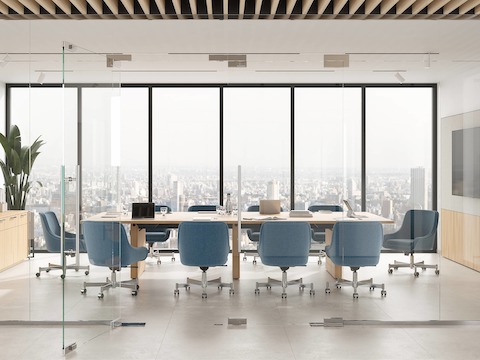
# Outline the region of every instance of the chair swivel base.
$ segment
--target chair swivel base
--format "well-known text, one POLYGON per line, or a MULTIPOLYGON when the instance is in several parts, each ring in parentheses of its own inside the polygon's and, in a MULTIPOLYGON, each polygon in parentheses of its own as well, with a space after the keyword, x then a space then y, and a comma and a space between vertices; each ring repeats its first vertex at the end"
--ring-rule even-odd
MULTIPOLYGON (((371 291, 377 288, 381 288, 381 296, 384 297, 387 293, 385 289, 385 284, 374 284, 372 278, 365 280, 358 280, 358 275, 356 270, 353 270, 353 280, 337 279, 335 285, 338 290, 344 285, 348 285, 352 286, 354 290, 353 294, 353 298, 357 300, 358 296, 357 288, 360 286, 368 286, 371 291)), ((329 282, 327 280, 325 291, 326 294, 330 294, 331 291, 329 282)))
POLYGON ((134 279, 122 281, 116 281, 116 270, 112 270, 111 279, 107 277, 105 282, 84 282, 83 289, 81 289, 81 294, 87 294, 87 287, 100 286, 100 291, 97 296, 101 300, 104 296, 104 291, 110 288, 115 288, 119 287, 132 289, 131 293, 133 297, 136 296, 138 292, 139 287, 138 283, 138 279, 134 279))
POLYGON ((149 252, 148 257, 151 258, 155 258, 157 259, 157 263, 158 265, 161 264, 161 260, 160 257, 171 257, 171 261, 174 262, 176 261, 175 254, 172 250, 171 254, 170 252, 162 252, 158 250, 153 249, 153 247, 149 247, 149 252))
POLYGON ((253 256, 253 260, 252 262, 255 266, 257 263, 257 257, 259 257, 259 254, 257 253, 248 253, 245 251, 244 250, 243 257, 243 261, 246 261, 247 260, 247 256, 253 256))
POLYGON ((426 270, 427 268, 434 269, 435 269, 435 275, 439 275, 440 272, 438 268, 438 264, 425 264, 424 261, 416 262, 415 263, 414 256, 411 252, 411 254, 405 254, 410 256, 410 261, 409 263, 405 262, 401 262, 396 260, 395 259, 393 264, 389 264, 388 273, 391 274, 393 273, 393 269, 398 270, 398 268, 407 268, 414 269, 414 276, 417 277, 419 276, 419 271, 418 273, 417 268, 422 268, 422 270, 426 270))
POLYGON ((288 285, 294 285, 299 284, 299 290, 302 291, 308 286, 310 287, 309 295, 315 295, 315 291, 313 287, 313 283, 303 283, 303 278, 292 280, 287 280, 287 274, 286 269, 282 268, 282 280, 273 279, 268 276, 267 282, 262 283, 260 282, 256 282, 255 294, 258 295, 260 291, 259 287, 266 287, 268 291, 273 286, 282 286, 282 293, 281 295, 282 299, 288 298, 287 297, 286 289, 288 285))
POLYGON ((190 285, 198 285, 202 287, 202 299, 207 299, 207 294, 206 289, 208 285, 212 285, 217 284, 219 291, 225 287, 229 287, 229 294, 233 296, 234 292, 233 283, 225 283, 221 281, 221 277, 213 279, 207 280, 206 269, 202 268, 202 279, 200 280, 192 279, 187 277, 186 283, 177 283, 174 292, 174 296, 179 296, 179 287, 184 287, 186 291, 190 290, 190 285))
POLYGON ((311 252, 310 251, 309 256, 318 256, 318 262, 317 260, 318 265, 321 265, 323 263, 322 258, 325 258, 326 256, 325 250, 321 250, 319 251, 311 252))
MULTIPOLYGON (((40 277, 42 271, 49 272, 52 270, 61 270, 63 269, 62 265, 51 263, 49 263, 48 266, 44 267, 39 267, 39 269, 37 273, 36 272, 36 277, 40 277)), ((77 271, 81 270, 85 270, 85 275, 89 275, 90 266, 88 265, 84 266, 76 265, 71 264, 73 265, 67 265, 65 266, 65 270, 73 270, 77 271)), ((66 256, 75 257, 75 253, 76 254, 74 250, 67 250, 64 254, 66 258, 66 256)), ((65 278, 65 273, 62 273, 60 277, 63 279, 65 278)))

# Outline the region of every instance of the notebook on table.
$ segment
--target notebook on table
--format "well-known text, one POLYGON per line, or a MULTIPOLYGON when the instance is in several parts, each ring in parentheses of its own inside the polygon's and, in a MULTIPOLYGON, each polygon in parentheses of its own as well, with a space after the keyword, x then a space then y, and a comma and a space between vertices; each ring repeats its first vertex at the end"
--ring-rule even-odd
POLYGON ((281 207, 280 200, 260 200, 259 207, 259 213, 262 214, 279 214, 281 211, 281 207))

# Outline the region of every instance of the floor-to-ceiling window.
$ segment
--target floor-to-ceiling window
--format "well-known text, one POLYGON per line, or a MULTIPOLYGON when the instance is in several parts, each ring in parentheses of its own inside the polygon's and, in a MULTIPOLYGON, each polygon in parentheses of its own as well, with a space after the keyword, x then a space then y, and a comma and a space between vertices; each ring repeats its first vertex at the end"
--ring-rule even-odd
POLYGON ((190 205, 219 204, 219 184, 220 134, 219 87, 161 87, 153 89, 153 136, 152 157, 153 161, 152 186, 152 200, 157 203, 165 204, 171 207, 173 211, 186 211, 190 205))
POLYGON ((433 91, 431 87, 404 88, 400 87, 387 88, 378 86, 366 89, 366 201, 366 210, 395 220, 396 227, 402 223, 405 212, 409 209, 432 209, 433 193, 432 166, 433 162, 432 143, 433 139, 432 128, 432 111, 433 91))
POLYGON ((354 204, 361 206, 361 126, 362 122, 361 111, 361 88, 357 87, 350 88, 336 87, 304 87, 306 88, 295 88, 295 209, 308 209, 309 205, 320 204, 341 204, 343 199, 348 199, 354 204))

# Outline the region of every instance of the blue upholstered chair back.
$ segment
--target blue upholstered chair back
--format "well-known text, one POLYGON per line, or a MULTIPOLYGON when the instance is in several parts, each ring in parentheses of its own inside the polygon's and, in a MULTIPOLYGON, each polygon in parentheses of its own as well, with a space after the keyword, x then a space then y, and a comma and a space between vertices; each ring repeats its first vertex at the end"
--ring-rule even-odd
POLYGON ((216 205, 193 205, 188 208, 189 213, 190 212, 194 212, 209 211, 216 211, 216 205))
MULTIPOLYGON (((146 233, 146 242, 152 244, 158 242, 164 242, 168 240, 170 236, 170 229, 169 229, 163 225, 153 224, 140 224, 137 226, 141 229, 145 229, 146 233)), ((161 207, 167 207, 167 213, 171 213, 171 208, 166 205, 155 204, 155 212, 159 212, 161 207)))
MULTIPOLYGON (((48 252, 57 253, 61 253, 61 237, 60 235, 61 229, 55 213, 51 212, 44 213, 39 213, 45 241, 47 250, 48 252)), ((65 233, 65 250, 76 250, 76 241, 75 234, 65 233)), ((83 238, 80 238, 80 252, 86 252, 86 247, 83 238)))
POLYGON ((260 239, 258 247, 258 252, 263 264, 273 266, 286 267, 307 265, 311 239, 311 231, 310 226, 307 222, 287 221, 269 221, 262 224, 260 231, 260 239))
POLYGON ((147 257, 148 251, 146 247, 132 247, 129 242, 127 236, 124 226, 117 222, 89 221, 83 222, 84 230, 84 237, 90 263, 94 265, 114 268, 125 267, 135 262, 143 260, 147 257))
POLYGON ((326 249, 327 256, 337 265, 353 267, 373 266, 377 265, 379 261, 383 238, 383 227, 379 222, 359 221, 340 221, 335 224, 333 228, 331 244, 326 249))
POLYGON ((389 244, 383 244, 390 249, 400 250, 402 251, 433 250, 435 245, 435 236, 437 231, 439 216, 438 212, 433 210, 421 210, 413 209, 406 212, 403 222, 399 230, 391 234, 385 234, 384 239, 389 244), (412 241, 404 241, 406 240, 414 240, 412 241), (400 241, 394 241, 398 239, 400 241))
MULTIPOLYGON (((312 229, 312 239, 317 242, 321 243, 325 243, 325 232, 327 228, 330 228, 330 226, 321 225, 316 223, 315 225, 311 225, 312 229)), ((308 210, 313 212, 322 211, 343 212, 342 206, 338 205, 324 204, 326 205, 313 205, 309 206, 308 210)))
POLYGON ((178 248, 182 264, 189 266, 209 267, 214 266, 221 266, 226 264, 228 256, 230 250, 229 245, 229 238, 228 227, 224 222, 204 221, 191 221, 187 222, 183 222, 179 225, 178 232, 178 248))

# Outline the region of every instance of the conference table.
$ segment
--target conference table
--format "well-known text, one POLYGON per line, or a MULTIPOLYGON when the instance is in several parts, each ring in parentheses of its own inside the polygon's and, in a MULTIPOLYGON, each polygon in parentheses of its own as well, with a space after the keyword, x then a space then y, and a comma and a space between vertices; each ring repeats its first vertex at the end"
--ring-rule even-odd
MULTIPOLYGON (((92 221, 112 221, 130 225, 130 241, 133 246, 145 246, 145 230, 140 228, 139 225, 154 224, 160 225, 171 228, 176 228, 181 223, 185 221, 221 221, 227 224, 232 230, 232 279, 240 279, 240 263, 239 228, 248 226, 261 224, 266 221, 304 221, 314 225, 323 225, 331 228, 338 221, 377 221, 383 224, 393 224, 393 220, 388 219, 377 215, 365 212, 355 212, 363 218, 350 218, 346 216, 347 212, 339 212, 321 211, 312 213, 312 216, 306 217, 291 217, 289 212, 283 212, 279 214, 271 215, 264 215, 257 212, 244 212, 239 215, 219 215, 215 213, 207 212, 174 212, 163 215, 155 212, 155 218, 132 218, 131 213, 124 214, 118 213, 100 213, 86 219, 92 221)), ((326 270, 335 278, 341 278, 342 274, 342 267, 334 265, 327 257, 326 262, 326 270)), ((131 265, 131 278, 137 278, 144 272, 144 262, 142 261, 131 265)), ((331 231, 327 227, 326 236, 326 244, 329 245, 331 238, 331 231)))

